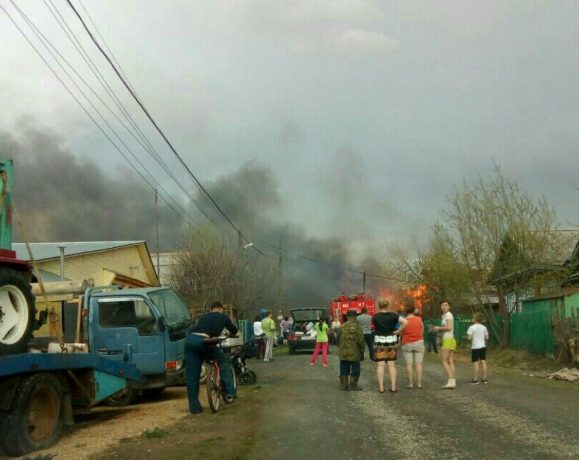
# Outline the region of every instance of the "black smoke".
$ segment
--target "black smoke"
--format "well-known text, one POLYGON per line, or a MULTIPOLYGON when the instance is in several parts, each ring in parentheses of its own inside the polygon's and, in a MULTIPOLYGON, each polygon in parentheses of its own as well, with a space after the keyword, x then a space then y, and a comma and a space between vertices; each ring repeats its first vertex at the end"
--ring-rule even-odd
MULTIPOLYGON (((156 222, 154 200, 154 191, 147 187, 131 170, 115 168, 105 171, 90 159, 76 155, 63 147, 61 139, 50 131, 36 127, 32 123, 24 122, 16 134, 0 131, 0 157, 14 160, 15 178, 12 193, 14 202, 25 227, 24 233, 18 225, 14 225, 15 241, 22 241, 26 237, 32 242, 145 240, 151 251, 156 251, 156 222)), ((159 241, 161 250, 170 250, 176 247, 183 238, 185 229, 181 218, 160 201, 159 206, 159 241)))
MULTIPOLYGON (((293 197, 282 196, 271 170, 263 164, 251 163, 244 166, 234 173, 223 176, 208 187, 211 194, 230 218, 242 229, 247 241, 254 243, 254 247, 246 249, 252 257, 261 259, 274 274, 278 273, 280 251, 282 255, 282 305, 292 307, 325 307, 331 299, 343 293, 353 294, 363 290, 363 275, 356 270, 367 270, 369 274, 378 274, 384 264, 375 256, 377 248, 359 249, 358 245, 351 245, 350 241, 337 238, 319 238, 306 231, 306 225, 289 221, 283 205, 293 197), (270 259, 258 253, 256 248, 265 253, 270 259)), ((370 276, 366 276, 366 290, 378 294, 381 288, 390 285, 385 280, 370 276)), ((213 212, 212 218, 226 226, 217 213, 213 212)), ((209 200, 199 197, 203 206, 209 209, 209 200)))
MULTIPOLYGON (((26 238, 34 242, 145 240, 153 253, 156 249, 156 224, 153 192, 129 167, 104 169, 93 161, 66 149, 58 135, 29 123, 22 123, 17 134, 0 131, 0 156, 4 159, 13 159, 15 164, 15 179, 13 197, 26 228, 26 238)), ((353 294, 363 289, 363 276, 352 269, 362 268, 377 274, 384 264, 375 256, 376 248, 352 245, 349 238, 321 237, 306 231, 307 224, 292 222, 283 205, 294 197, 283 196, 270 169, 261 163, 251 163, 206 185, 211 194, 230 219, 241 229, 246 239, 242 243, 252 242, 254 246, 244 249, 248 259, 269 273, 276 286, 272 286, 268 307, 276 307, 280 251, 282 255, 281 269, 282 301, 283 310, 294 307, 325 307, 330 299, 343 292, 353 294)), ((183 219, 159 201, 160 251, 175 251, 185 247, 189 229, 183 219)), ((202 193, 194 198, 217 225, 219 232, 236 242, 238 236, 202 193)), ((377 294, 386 281, 367 276, 366 289, 377 294)), ((191 213, 201 220, 200 213, 192 203, 188 203, 191 213)), ((24 234, 15 226, 15 241, 23 241, 24 234)))

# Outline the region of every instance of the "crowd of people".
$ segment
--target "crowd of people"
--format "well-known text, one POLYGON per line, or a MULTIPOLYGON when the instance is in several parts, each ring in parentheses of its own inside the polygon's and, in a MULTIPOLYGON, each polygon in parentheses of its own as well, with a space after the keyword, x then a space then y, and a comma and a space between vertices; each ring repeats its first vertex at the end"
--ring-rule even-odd
MULTIPOLYGON (((397 363, 399 351, 404 359, 408 389, 423 389, 423 361, 425 350, 425 334, 428 351, 438 352, 437 336, 441 334, 440 354, 442 366, 447 378, 444 389, 456 389, 456 372, 454 358, 457 343, 454 333, 454 319, 449 301, 440 302, 442 317, 440 323, 428 322, 426 326, 414 306, 408 306, 402 315, 398 307, 382 299, 378 304, 379 311, 372 317, 365 306, 359 315, 356 310, 348 310, 344 324, 335 318, 330 325, 325 318, 320 318, 315 327, 316 343, 309 364, 314 367, 321 352, 323 368, 328 368, 328 352, 330 339, 339 346, 340 371, 340 387, 346 391, 360 391, 358 384, 366 349, 370 360, 376 363, 377 386, 380 393, 385 393, 385 378, 387 369, 390 383, 389 392, 397 393, 397 363)), ((213 302, 209 312, 202 316, 187 335, 185 348, 186 378, 190 413, 197 414, 203 412, 199 400, 199 378, 203 361, 214 358, 218 361, 227 397, 236 399, 236 391, 227 358, 219 347, 208 346, 208 339, 219 337, 225 328, 232 337, 238 334, 238 328, 224 312, 221 302, 213 302)), ((253 331, 258 343, 258 358, 267 363, 273 361, 273 349, 280 336, 285 344, 293 323, 289 317, 279 317, 276 325, 272 311, 264 311, 254 319, 253 331)), ((467 331, 467 336, 471 342, 471 358, 473 365, 473 378, 471 384, 488 383, 488 368, 486 360, 486 345, 489 338, 488 330, 482 323, 482 315, 476 312, 473 316, 473 324, 467 331)))
MULTIPOLYGON (((340 381, 342 390, 359 391, 360 363, 364 358, 366 347, 370 359, 376 363, 376 374, 379 393, 385 393, 385 377, 387 368, 390 385, 389 392, 396 394, 398 377, 396 364, 399 352, 404 358, 408 389, 423 389, 423 361, 425 350, 425 334, 429 352, 438 353, 437 335, 441 333, 441 363, 447 379, 444 389, 456 389, 456 374, 454 355, 457 345, 454 333, 454 319, 449 301, 440 302, 442 317, 438 325, 431 323, 425 326, 422 319, 413 306, 408 306, 403 314, 386 300, 378 302, 379 312, 370 317, 364 307, 360 315, 354 310, 347 311, 346 320, 337 333, 339 347, 340 369, 340 381)), ((482 314, 476 313, 473 317, 473 324, 467 331, 467 336, 471 343, 471 358, 473 365, 473 378, 471 384, 487 383, 488 369, 486 359, 486 345, 489 338, 488 330, 482 323, 482 314)), ((314 350, 312 364, 318 355, 314 350)))

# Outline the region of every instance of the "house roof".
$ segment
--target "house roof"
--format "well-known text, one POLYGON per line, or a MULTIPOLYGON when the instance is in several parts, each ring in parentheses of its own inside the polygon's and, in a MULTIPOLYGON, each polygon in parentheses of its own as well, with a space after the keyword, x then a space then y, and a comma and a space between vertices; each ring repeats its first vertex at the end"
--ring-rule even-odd
MULTIPOLYGON (((95 242, 62 242, 40 243, 30 243, 33 256, 37 261, 60 258, 60 247, 65 246, 65 257, 70 256, 94 252, 104 251, 124 247, 137 245, 146 243, 143 241, 99 241, 95 242)), ((12 243, 12 249, 16 252, 17 258, 29 261, 30 259, 25 243, 12 243)))
POLYGON ((578 255, 579 249, 579 230, 555 230, 550 232, 549 232, 555 240, 554 251, 552 255, 552 262, 558 265, 565 265, 578 255))

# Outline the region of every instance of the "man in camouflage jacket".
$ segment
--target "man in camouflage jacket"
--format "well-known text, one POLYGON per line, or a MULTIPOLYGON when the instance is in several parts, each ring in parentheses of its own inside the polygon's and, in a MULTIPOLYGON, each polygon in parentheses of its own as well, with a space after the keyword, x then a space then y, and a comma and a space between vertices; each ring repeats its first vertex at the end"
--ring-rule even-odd
POLYGON ((362 329, 356 320, 357 313, 354 309, 347 312, 347 321, 341 328, 339 338, 340 376, 341 389, 345 391, 362 391, 358 386, 358 382, 360 374, 360 362, 364 354, 365 342, 362 329))

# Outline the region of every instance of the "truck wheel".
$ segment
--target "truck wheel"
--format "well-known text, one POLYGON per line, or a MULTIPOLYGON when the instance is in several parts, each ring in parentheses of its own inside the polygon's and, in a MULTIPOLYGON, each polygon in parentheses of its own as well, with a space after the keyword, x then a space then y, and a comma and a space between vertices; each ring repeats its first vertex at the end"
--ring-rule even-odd
POLYGON ((31 287, 17 271, 0 267, 0 355, 6 355, 20 353, 26 351, 28 342, 32 333, 32 327, 35 314, 34 298, 31 292, 31 287))
POLYGON ((1 423, 2 430, 0 434, 2 438, 0 444, 9 455, 17 456, 52 446, 60 437, 63 425, 63 396, 61 384, 54 375, 47 373, 37 373, 23 380, 19 386, 11 411, 5 414, 1 423))
POLYGON ((131 387, 127 387, 126 389, 110 397, 105 400, 106 405, 113 407, 119 407, 131 405, 135 403, 139 395, 139 390, 131 387))

